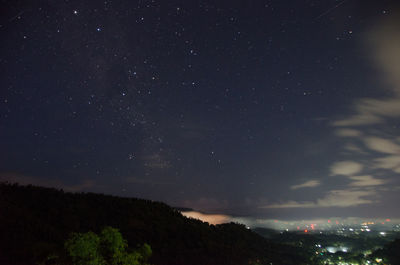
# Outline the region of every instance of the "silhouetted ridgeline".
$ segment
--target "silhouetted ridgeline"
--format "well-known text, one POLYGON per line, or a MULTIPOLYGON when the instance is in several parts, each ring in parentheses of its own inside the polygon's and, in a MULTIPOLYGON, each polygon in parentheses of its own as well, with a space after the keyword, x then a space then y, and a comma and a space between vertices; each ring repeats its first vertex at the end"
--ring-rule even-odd
POLYGON ((311 264, 306 259, 294 253, 302 253, 294 248, 273 244, 257 234, 238 224, 209 225, 198 220, 190 219, 182 216, 180 212, 163 203, 131 198, 124 198, 106 195, 90 193, 69 193, 54 189, 31 186, 22 186, 15 184, 0 183, 0 264, 32 264, 44 261, 49 254, 57 254, 63 260, 64 251, 63 244, 71 232, 85 232, 89 231, 98 232, 105 226, 111 226, 119 229, 130 246, 134 247, 138 244, 149 243, 154 252, 150 262, 156 265, 219 265, 270 264, 311 264))

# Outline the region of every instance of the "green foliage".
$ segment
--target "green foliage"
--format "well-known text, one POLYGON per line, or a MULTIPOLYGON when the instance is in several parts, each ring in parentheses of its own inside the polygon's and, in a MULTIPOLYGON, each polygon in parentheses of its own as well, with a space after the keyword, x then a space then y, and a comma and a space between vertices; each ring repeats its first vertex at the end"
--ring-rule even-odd
POLYGON ((86 233, 73 233, 69 239, 65 243, 65 248, 68 254, 72 259, 73 263, 79 265, 101 265, 106 263, 103 258, 100 254, 99 248, 100 244, 100 240, 99 236, 94 233, 90 231, 86 233))
POLYGON ((149 259, 152 254, 152 250, 150 246, 151 245, 149 245, 145 243, 138 249, 140 250, 138 250, 141 255, 143 258, 144 259, 149 259))
POLYGON ((73 233, 69 239, 65 242, 65 248, 68 254, 72 258, 73 264, 80 265, 145 265, 145 263, 152 253, 151 247, 147 244, 143 244, 140 248, 130 253, 127 252, 128 243, 123 238, 118 229, 110 227, 105 227, 101 232, 99 236, 90 231, 86 233, 73 233))
POLYGON ((113 265, 123 264, 126 254, 127 242, 123 238, 119 230, 111 227, 107 227, 102 230, 101 235, 101 252, 106 260, 108 264, 113 265))

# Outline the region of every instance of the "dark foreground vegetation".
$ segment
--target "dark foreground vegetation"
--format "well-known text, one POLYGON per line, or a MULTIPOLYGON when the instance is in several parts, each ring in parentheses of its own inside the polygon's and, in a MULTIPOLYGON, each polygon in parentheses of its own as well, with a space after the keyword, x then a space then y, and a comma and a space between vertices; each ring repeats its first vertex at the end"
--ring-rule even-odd
POLYGON ((232 223, 219 225, 212 225, 182 216, 180 212, 163 203, 131 198, 124 198, 106 195, 89 193, 69 193, 54 189, 31 186, 21 186, 16 184, 0 183, 0 264, 73 264, 64 246, 73 233, 86 233, 90 231, 98 234, 106 227, 112 227, 118 229, 129 246, 135 248, 147 244, 151 247, 152 253, 148 263, 156 265, 208 265, 281 264, 313 264, 299 247, 277 244, 271 242, 242 225, 232 223))

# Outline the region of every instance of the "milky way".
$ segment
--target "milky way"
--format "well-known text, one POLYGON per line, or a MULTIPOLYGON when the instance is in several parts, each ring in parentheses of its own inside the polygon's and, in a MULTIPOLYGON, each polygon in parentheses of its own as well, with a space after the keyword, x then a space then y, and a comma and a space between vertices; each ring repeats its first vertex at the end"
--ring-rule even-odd
POLYGON ((1 42, 0 47, 0 180, 55 187, 73 191, 87 191, 160 200, 172 205, 218 214, 289 218, 343 216, 398 217, 400 158, 399 118, 400 112, 399 47, 398 28, 399 14, 394 1, 230 1, 225 4, 212 1, 3 1, 0 25, 1 42))

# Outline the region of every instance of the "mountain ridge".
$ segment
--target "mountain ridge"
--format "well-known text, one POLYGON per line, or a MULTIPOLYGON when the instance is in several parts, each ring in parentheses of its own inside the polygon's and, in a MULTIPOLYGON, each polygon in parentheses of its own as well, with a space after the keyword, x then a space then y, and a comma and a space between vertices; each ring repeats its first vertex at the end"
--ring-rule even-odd
POLYGON ((0 248, 4 250, 0 255, 0 259, 12 264, 40 263, 44 261, 49 254, 58 255, 61 260, 66 260, 63 250, 63 244, 72 232, 100 231, 104 226, 111 226, 119 229, 131 247, 144 243, 150 244, 153 250, 153 255, 150 262, 155 265, 198 265, 202 264, 215 265, 271 264, 309 264, 305 257, 299 256, 297 249, 272 243, 240 224, 232 223, 217 225, 213 225, 194 219, 185 217, 177 210, 164 203, 147 200, 92 193, 73 193, 60 190, 29 185, 24 187, 18 184, 0 183, 0 233, 4 238, 0 243, 0 248))

